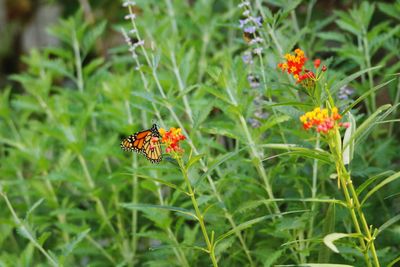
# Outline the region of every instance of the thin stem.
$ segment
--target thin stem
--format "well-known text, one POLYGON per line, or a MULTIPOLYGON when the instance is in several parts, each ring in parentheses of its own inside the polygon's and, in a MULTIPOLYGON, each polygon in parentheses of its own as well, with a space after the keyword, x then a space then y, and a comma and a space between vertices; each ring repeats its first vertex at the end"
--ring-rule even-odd
POLYGON ((300 31, 298 23, 297 18, 295 11, 296 10, 292 10, 290 13, 293 25, 293 27, 296 33, 298 34, 300 31))
POLYGON ((77 77, 77 82, 78 88, 80 92, 83 92, 84 86, 84 84, 82 72, 82 64, 79 46, 79 43, 77 39, 76 33, 74 30, 72 37, 73 44, 73 48, 75 59, 75 65, 77 77))
MULTIPOLYGON (((264 183, 266 192, 268 196, 272 201, 274 213, 280 213, 280 210, 277 204, 274 200, 275 199, 272 188, 270 184, 269 179, 267 175, 261 160, 259 153, 256 148, 256 144, 254 142, 247 125, 246 121, 241 113, 238 117, 240 122, 249 146, 251 154, 254 160, 253 161, 256 169, 264 183)), ((238 105, 237 101, 233 95, 231 91, 229 86, 224 87, 230 99, 234 106, 238 105)))
POLYGON ((114 266, 118 264, 117 263, 115 259, 101 246, 103 245, 101 245, 88 234, 85 238, 95 247, 104 255, 104 257, 108 259, 114 266))
MULTIPOLYGON (((181 265, 181 266, 188 267, 190 266, 186 257, 184 253, 180 247, 179 248, 179 243, 175 235, 171 229, 170 226, 166 226, 166 229, 168 236, 173 242, 176 246, 177 247, 173 247, 174 254, 175 254, 181 265)), ((162 194, 161 187, 160 183, 156 182, 157 188, 157 194, 161 205, 165 205, 165 202, 162 194)))
MULTIPOLYGON (((50 193, 50 197, 51 196, 56 207, 58 209, 60 206, 58 199, 53 186, 50 180, 45 178, 44 180, 47 188, 50 193)), ((62 224, 66 224, 66 218, 65 213, 59 213, 61 214, 57 214, 57 218, 61 225, 62 224)), ((62 231, 62 234, 65 242, 68 243, 70 242, 70 238, 68 232, 64 231, 62 231)), ((47 173, 44 174, 47 175, 47 173)))
POLYGON ((214 267, 217 267, 218 265, 217 261, 215 257, 214 248, 214 244, 212 244, 208 235, 205 224, 204 219, 204 217, 199 208, 198 205, 194 192, 192 188, 190 180, 188 176, 187 171, 181 158, 178 156, 176 158, 181 170, 184 179, 188 190, 190 192, 186 193, 190 196, 192 203, 193 207, 194 207, 197 219, 200 225, 201 230, 203 234, 207 247, 207 249, 214 267))
MULTIPOLYGON (((367 34, 365 29, 363 29, 363 37, 362 39, 363 43, 364 55, 366 63, 366 67, 370 69, 371 67, 371 59, 370 54, 369 45, 367 37, 367 34)), ((376 97, 374 89, 371 93, 370 98, 370 111, 371 113, 375 111, 376 109, 376 97)), ((368 75, 369 85, 369 89, 370 89, 374 88, 374 84, 372 71, 370 70, 369 69, 367 73, 368 75)))
POLYGON ((361 234, 362 236, 360 239, 360 244, 364 254, 365 261, 368 266, 372 266, 369 257, 369 250, 371 252, 375 267, 380 267, 379 260, 376 251, 374 243, 374 239, 369 226, 367 222, 364 214, 357 194, 352 182, 350 175, 347 171, 343 161, 341 150, 340 137, 339 131, 336 131, 335 136, 331 137, 330 146, 331 151, 335 157, 336 168, 337 170, 338 178, 342 186, 343 190, 351 215, 357 233, 361 234), (364 232, 364 234, 361 230, 360 223, 364 232), (367 240, 368 244, 366 244, 364 238, 367 240), (358 217, 357 218, 355 210, 357 211, 358 217), (359 216, 361 223, 358 218, 359 216))
POLYGON ((361 219, 361 223, 367 236, 367 237, 369 244, 371 253, 376 267, 380 267, 380 264, 377 255, 374 243, 374 238, 372 237, 371 230, 367 222, 360 203, 358 197, 358 196, 352 182, 350 176, 346 171, 347 176, 348 174, 348 183, 349 187, 354 199, 354 203, 357 210, 358 214, 361 219))
MULTIPOLYGON (((137 248, 137 243, 138 239, 137 234, 137 224, 138 220, 137 215, 138 217, 137 209, 133 209, 132 212, 131 218, 132 220, 131 224, 132 232, 132 239, 131 243, 132 249, 133 257, 134 259, 136 254, 137 248)), ((136 204, 138 201, 139 188, 138 187, 138 178, 135 172, 133 172, 132 177, 132 203, 136 204)), ((134 170, 138 168, 137 159, 136 155, 132 153, 132 167, 134 170)))
POLYGON ((171 0, 164 0, 166 1, 168 13, 170 17, 173 31, 175 35, 178 35, 178 29, 176 21, 175 14, 171 0))
MULTIPOLYGON (((170 55, 173 67, 173 70, 175 75, 178 82, 178 87, 181 93, 183 93, 185 89, 185 86, 180 74, 179 68, 177 65, 174 50, 172 49, 170 49, 170 55)), ((193 118, 193 114, 186 94, 185 93, 182 97, 185 109, 185 111, 186 111, 191 124, 193 124, 194 123, 193 118)))
MULTIPOLYGON (((396 115, 397 111, 397 104, 399 103, 400 99, 400 77, 398 80, 396 93, 395 98, 393 104, 394 108, 395 107, 393 111, 393 115, 397 116, 396 115)), ((393 133, 393 131, 394 121, 392 121, 389 126, 388 137, 391 137, 393 133)))
MULTIPOLYGON (((314 158, 313 165, 312 183, 311 194, 313 199, 315 199, 317 194, 317 189, 318 169, 318 160, 314 158)), ((310 227, 308 233, 308 239, 312 238, 314 226, 314 220, 315 216, 312 216, 310 222, 310 227)), ((319 135, 318 133, 316 142, 315 147, 316 150, 319 149, 320 145, 320 133, 319 135)), ((312 202, 311 209, 312 212, 314 212, 316 208, 316 203, 314 202, 312 202)), ((308 244, 310 244, 309 241, 308 244)))

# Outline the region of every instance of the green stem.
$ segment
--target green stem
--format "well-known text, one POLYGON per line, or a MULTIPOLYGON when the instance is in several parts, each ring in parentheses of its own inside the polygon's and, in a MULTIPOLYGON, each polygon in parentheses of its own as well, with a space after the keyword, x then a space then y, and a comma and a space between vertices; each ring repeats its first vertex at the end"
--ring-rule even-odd
MULTIPOLYGON (((393 115, 396 116, 397 110, 397 106, 395 106, 399 103, 400 99, 400 77, 398 80, 396 93, 395 98, 393 104, 393 105, 395 108, 393 112, 393 115)), ((393 134, 393 130, 394 122, 392 121, 389 126, 388 137, 390 138, 392 135, 393 134)))
POLYGON ((180 156, 178 156, 174 158, 176 158, 179 165, 185 181, 188 191, 190 191, 186 194, 189 195, 191 199, 193 207, 194 207, 197 219, 200 225, 201 230, 203 234, 207 247, 207 251, 209 254, 214 267, 217 267, 218 265, 215 255, 214 248, 215 250, 214 244, 211 242, 207 232, 204 220, 204 217, 199 208, 198 205, 194 192, 192 188, 190 180, 187 173, 187 170, 180 156))
MULTIPOLYGON (((364 55, 367 67, 369 69, 371 68, 371 59, 370 55, 369 46, 368 40, 366 34, 367 34, 365 30, 363 30, 363 37, 362 42, 363 40, 364 55)), ((376 100, 375 91, 372 91, 370 97, 370 111, 371 113, 375 111, 376 109, 376 100)), ((371 70, 367 70, 369 71, 367 72, 368 76, 369 84, 369 89, 370 89, 374 88, 373 75, 371 70)))
POLYGON ((83 92, 84 86, 84 84, 82 72, 82 63, 79 46, 79 43, 77 39, 76 33, 74 30, 72 38, 73 44, 73 48, 75 59, 75 64, 77 76, 77 82, 78 88, 80 92, 83 92))
MULTIPOLYGON (((313 199, 316 198, 317 192, 317 188, 318 168, 318 160, 316 159, 314 159, 313 166, 312 185, 311 194, 313 199)), ((313 215, 310 221, 310 228, 308 232, 308 239, 311 239, 313 234, 314 222, 314 216, 313 215)), ((315 149, 319 149, 320 147, 320 136, 318 133, 315 147, 315 149)), ((315 211, 316 207, 316 203, 314 202, 312 202, 311 206, 311 210, 312 212, 315 211)), ((309 241, 307 245, 311 244, 310 243, 309 241)))
MULTIPOLYGON (((268 197, 272 200, 273 210, 274 213, 280 213, 279 207, 275 201, 273 201, 275 198, 273 192, 272 187, 261 160, 259 153, 256 148, 256 144, 254 142, 249 130, 245 118, 239 113, 238 117, 248 143, 255 167, 261 178, 263 180, 268 197)), ((226 91, 228 95, 234 106, 238 106, 237 102, 231 91, 229 86, 226 86, 226 91)))
POLYGON ((346 168, 343 162, 341 147, 341 139, 340 134, 337 129, 335 133, 332 137, 331 135, 329 143, 331 151, 335 158, 337 172, 339 181, 342 186, 348 207, 349 207, 351 216, 357 233, 363 236, 360 239, 360 243, 364 256, 367 266, 372 266, 370 260, 369 255, 369 251, 371 252, 374 264, 375 267, 380 267, 379 259, 378 259, 374 242, 374 238, 370 228, 367 222, 364 214, 357 194, 352 182, 351 177, 346 168), (365 239, 368 243, 366 245, 365 239), (363 232, 361 229, 362 226, 363 232))
POLYGON ((378 258, 375 247, 374 242, 374 238, 371 232, 371 228, 369 226, 367 222, 360 203, 355 189, 351 180, 350 176, 349 174, 348 183, 349 187, 354 199, 354 203, 360 218, 361 218, 361 223, 367 236, 367 237, 369 244, 371 253, 376 267, 380 267, 379 259, 378 258))

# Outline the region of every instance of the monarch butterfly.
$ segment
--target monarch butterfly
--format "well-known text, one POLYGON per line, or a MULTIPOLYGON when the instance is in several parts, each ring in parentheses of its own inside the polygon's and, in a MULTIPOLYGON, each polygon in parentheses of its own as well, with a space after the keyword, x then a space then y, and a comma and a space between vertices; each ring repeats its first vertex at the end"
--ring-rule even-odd
POLYGON ((150 129, 138 132, 122 140, 121 144, 121 148, 126 151, 133 151, 144 154, 149 161, 153 163, 159 163, 162 159, 160 140, 161 136, 159 132, 156 124, 154 124, 150 129), (153 138, 159 138, 155 140, 153 138))

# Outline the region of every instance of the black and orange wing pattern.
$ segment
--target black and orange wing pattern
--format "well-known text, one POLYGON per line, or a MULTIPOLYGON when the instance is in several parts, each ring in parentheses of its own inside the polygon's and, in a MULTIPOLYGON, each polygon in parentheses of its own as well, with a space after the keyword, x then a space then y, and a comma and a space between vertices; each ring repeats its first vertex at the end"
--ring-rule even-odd
POLYGON ((138 153, 141 153, 145 155, 147 159, 153 163, 157 163, 161 161, 162 157, 161 146, 160 141, 152 142, 152 138, 155 137, 159 138, 161 137, 159 133, 156 125, 154 124, 151 129, 142 131, 129 136, 121 141, 121 148, 126 151, 134 151, 138 153))

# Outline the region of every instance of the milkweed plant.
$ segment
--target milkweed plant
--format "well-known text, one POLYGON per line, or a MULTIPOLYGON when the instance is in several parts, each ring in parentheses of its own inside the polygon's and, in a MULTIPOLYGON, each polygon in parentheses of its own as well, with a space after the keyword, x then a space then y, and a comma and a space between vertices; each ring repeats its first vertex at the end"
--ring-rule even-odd
POLYGON ((400 98, 399 60, 400 29, 399 23, 400 4, 369 1, 354 2, 350 7, 326 11, 321 1, 212 1, 147 1, 141 0, 108 4, 118 16, 106 19, 94 12, 90 21, 85 9, 59 21, 47 30, 60 44, 39 50, 33 49, 21 59, 26 67, 24 71, 9 76, 8 85, 1 89, 0 122, 0 266, 313 266, 395 267, 400 263, 400 191, 398 109, 400 98))

